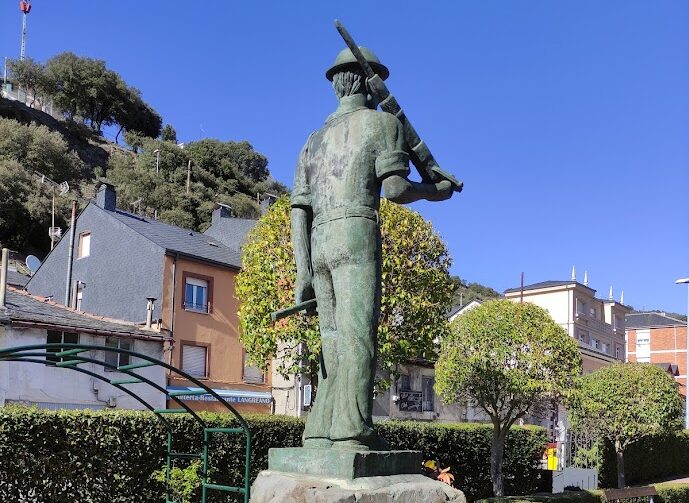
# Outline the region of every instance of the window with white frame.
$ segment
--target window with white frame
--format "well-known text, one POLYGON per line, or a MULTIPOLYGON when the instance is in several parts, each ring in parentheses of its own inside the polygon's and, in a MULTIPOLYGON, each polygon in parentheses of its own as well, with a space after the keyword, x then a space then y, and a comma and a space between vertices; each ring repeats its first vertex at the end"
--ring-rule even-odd
POLYGON ((600 341, 597 339, 591 338, 591 346, 597 349, 599 349, 600 345, 600 341))
POLYGON ((596 319, 597 317, 597 311, 595 307, 591 307, 589 313, 592 318, 596 319))
POLYGON ((208 348, 204 346, 200 346, 188 344, 182 344, 181 350, 182 354, 182 370, 194 377, 198 377, 203 378, 208 377, 208 357, 207 359, 208 348))
POLYGON ((79 235, 78 250, 78 258, 82 258, 90 256, 90 250, 91 232, 84 232, 79 235))
POLYGON ((650 329, 643 329, 641 330, 637 330, 636 337, 636 360, 639 362, 650 362, 650 329))
MULTIPOLYGON (((65 332, 51 330, 47 330, 47 344, 79 344, 79 337, 77 333, 65 332)), ((46 357, 46 361, 59 362, 64 360, 64 357, 60 357, 51 355, 46 357)), ((54 348, 47 348, 46 353, 56 353, 68 349, 66 348, 52 347, 54 348)))
POLYGON ((577 315, 582 316, 586 314, 586 303, 581 300, 581 299, 577 298, 576 301, 576 311, 577 315))
POLYGON ((208 281, 193 277, 186 277, 185 282, 185 294, 184 303, 185 309, 201 312, 208 312, 208 281))
MULTIPOLYGON (((105 356, 104 361, 108 364, 118 367, 130 364, 130 355, 111 351, 105 351, 105 356)), ((133 346, 132 341, 116 337, 108 337, 106 340, 106 347, 127 350, 131 350, 133 346)), ((114 369, 103 366, 105 371, 114 371, 114 369)))

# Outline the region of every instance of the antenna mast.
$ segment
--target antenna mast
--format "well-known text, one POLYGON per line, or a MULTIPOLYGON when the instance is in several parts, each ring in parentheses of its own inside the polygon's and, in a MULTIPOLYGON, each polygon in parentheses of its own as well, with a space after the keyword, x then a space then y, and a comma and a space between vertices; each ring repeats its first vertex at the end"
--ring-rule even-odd
POLYGON ((19 4, 22 15, 22 34, 21 38, 20 61, 23 61, 25 58, 26 42, 27 20, 27 16, 31 9, 31 5, 30 0, 21 0, 19 4))

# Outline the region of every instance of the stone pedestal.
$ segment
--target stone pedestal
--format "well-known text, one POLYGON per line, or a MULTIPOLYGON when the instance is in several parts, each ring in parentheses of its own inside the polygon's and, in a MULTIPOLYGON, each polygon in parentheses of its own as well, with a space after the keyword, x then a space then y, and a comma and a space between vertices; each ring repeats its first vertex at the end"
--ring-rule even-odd
POLYGON ((462 492, 447 485, 419 474, 414 474, 368 477, 357 478, 349 480, 320 477, 313 477, 301 474, 277 472, 266 470, 259 474, 251 489, 251 503, 429 503, 466 503, 466 498, 462 492))

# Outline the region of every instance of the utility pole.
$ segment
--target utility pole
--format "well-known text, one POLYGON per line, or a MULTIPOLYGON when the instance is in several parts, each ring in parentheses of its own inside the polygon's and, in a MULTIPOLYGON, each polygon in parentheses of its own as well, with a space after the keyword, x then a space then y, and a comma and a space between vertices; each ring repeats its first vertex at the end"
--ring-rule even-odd
POLYGON ((51 229, 49 233, 50 235, 51 247, 51 251, 53 250, 55 242, 55 239, 53 238, 53 234, 55 227, 55 188, 53 185, 52 190, 52 204, 51 225, 51 229))
POLYGON ((26 45, 27 19, 28 14, 31 10, 31 5, 30 0, 21 0, 20 3, 20 9, 22 13, 22 31, 21 38, 20 61, 22 61, 25 59, 26 45))
POLYGON ((187 174, 186 187, 186 193, 188 194, 190 191, 190 187, 191 167, 192 161, 193 160, 189 159, 188 164, 187 174))

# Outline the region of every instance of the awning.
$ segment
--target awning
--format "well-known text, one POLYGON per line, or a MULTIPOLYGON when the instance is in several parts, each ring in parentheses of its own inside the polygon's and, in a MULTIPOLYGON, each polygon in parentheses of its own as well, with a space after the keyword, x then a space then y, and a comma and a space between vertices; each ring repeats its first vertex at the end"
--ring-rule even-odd
MULTIPOLYGON (((272 395, 268 392, 262 392, 243 390, 219 389, 212 390, 229 403, 244 404, 271 404, 272 400, 272 395)), ((177 395, 177 397, 186 401, 217 401, 216 398, 209 394, 191 394, 189 395, 177 395)), ((173 391, 177 392, 182 391, 188 391, 191 393, 197 393, 203 390, 200 388, 194 387, 167 386, 167 392, 173 391)))

